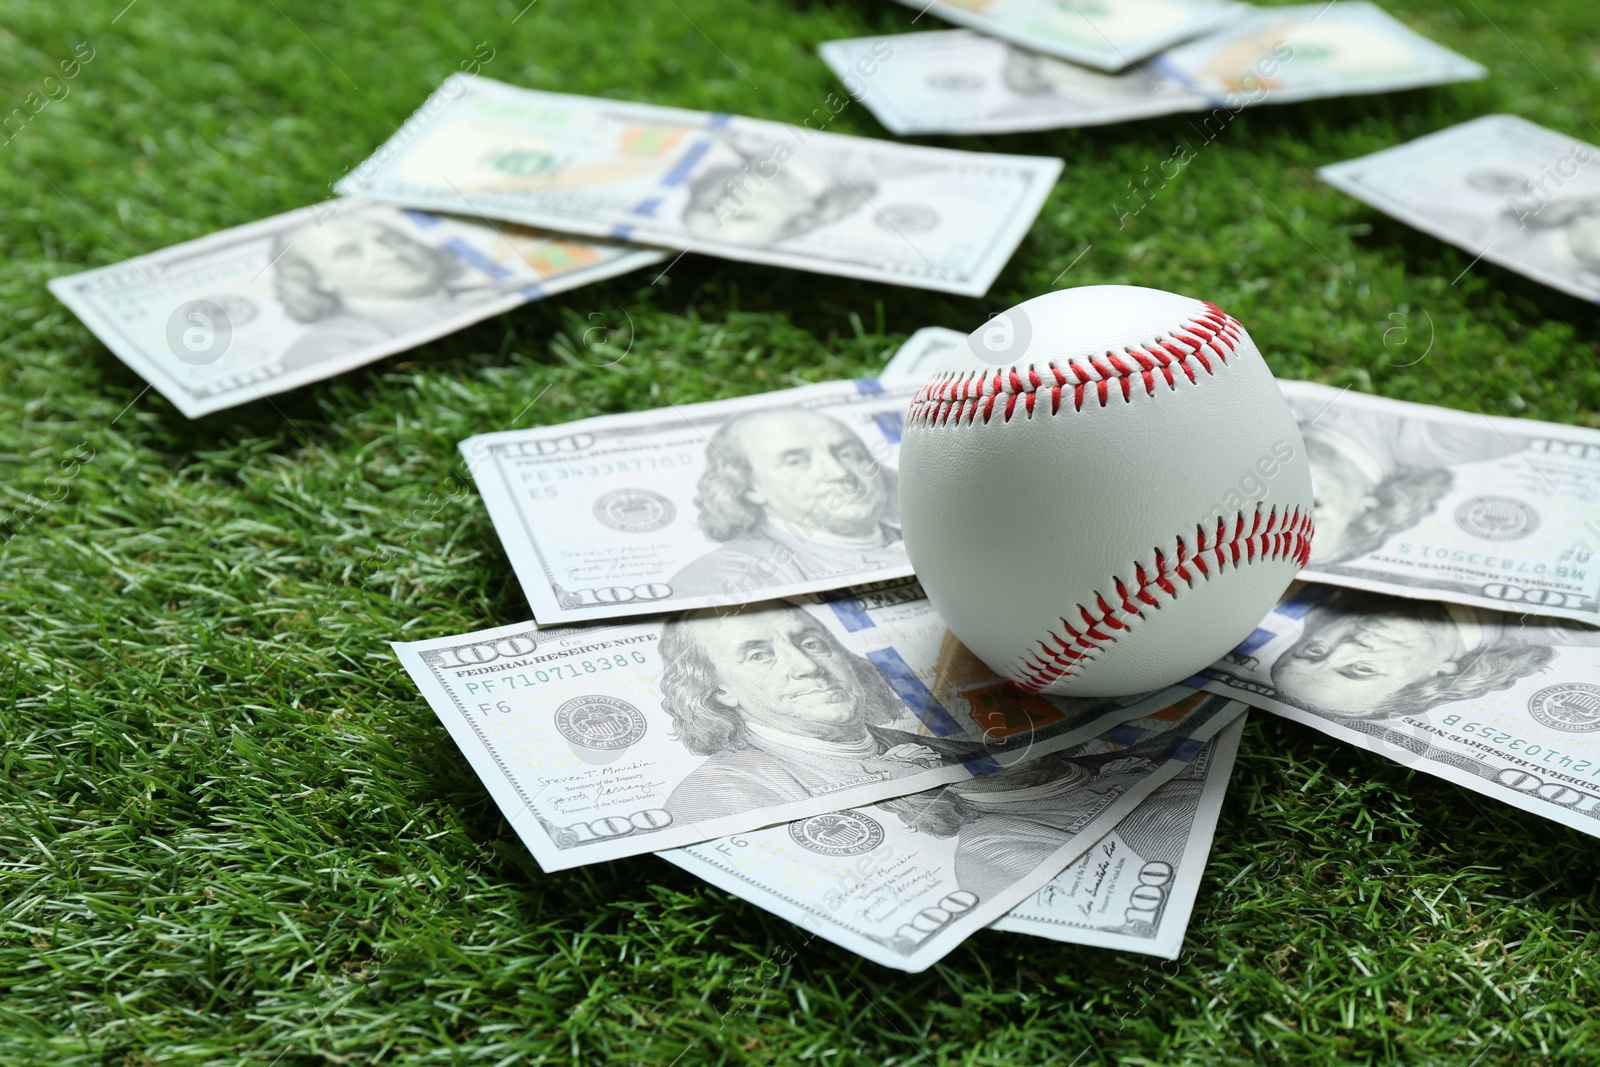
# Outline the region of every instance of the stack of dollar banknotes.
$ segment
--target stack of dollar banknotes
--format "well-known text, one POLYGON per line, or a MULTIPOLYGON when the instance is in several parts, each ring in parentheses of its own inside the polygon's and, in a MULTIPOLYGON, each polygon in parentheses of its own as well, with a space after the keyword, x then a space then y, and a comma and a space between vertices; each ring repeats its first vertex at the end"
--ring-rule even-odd
MULTIPOLYGON (((460 444, 536 619, 457 637, 394 645, 403 664, 537 861, 547 872, 650 853, 883 965, 920 971, 984 927, 1175 957, 1180 951, 1249 704, 1584 832, 1600 835, 1600 459, 1600 432, 1404 404, 1300 382, 1282 382, 1301 429, 1316 484, 1316 542, 1305 577, 1234 653, 1179 688, 1125 699, 1046 699, 1006 685, 951 636, 918 587, 900 538, 895 473, 904 412, 916 387, 961 332, 918 331, 876 378, 476 436, 460 444)), ((466 72, 450 77, 377 152, 338 183, 339 198, 51 284, 110 348, 191 418, 305 384, 426 342, 534 299, 691 253, 981 296, 1027 231, 1061 171, 1060 160, 906 145, 826 132, 844 97, 784 123, 519 89, 466 72)), ((1207 141, 1246 106, 1480 78, 1485 70, 1356 0, 1267 10, 1225 0, 1112 0, 1094 5, 906 0, 964 28, 826 43, 820 51, 845 88, 895 133, 999 133, 1122 121, 1188 110, 1207 141)), ((1592 147, 1510 116, 1490 116, 1321 172, 1330 183, 1473 253, 1585 298, 1600 298, 1600 184, 1592 147)), ((1279 472, 1280 453, 1229 489, 1247 499, 1279 472)), ((1272 325, 1252 324, 1270 356, 1272 325)))

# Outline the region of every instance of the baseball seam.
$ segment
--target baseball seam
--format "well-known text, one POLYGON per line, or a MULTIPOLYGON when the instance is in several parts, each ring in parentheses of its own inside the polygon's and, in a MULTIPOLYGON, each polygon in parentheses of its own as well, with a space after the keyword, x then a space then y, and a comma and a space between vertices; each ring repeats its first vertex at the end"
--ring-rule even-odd
POLYGON ((1130 401, 1136 381, 1153 397, 1159 381, 1175 391, 1179 372, 1191 383, 1199 382, 1195 364, 1208 376, 1213 375, 1212 356, 1225 365, 1236 346, 1243 329, 1239 322, 1208 301, 1203 303, 1203 311, 1174 329, 1140 345, 1125 346, 1123 352, 1045 361, 1042 374, 1037 365, 979 370, 940 378, 918 389, 910 408, 907 422, 928 425, 992 420, 997 411, 1007 423, 1020 405, 1031 419, 1043 393, 1048 396, 1051 416, 1060 413, 1064 394, 1069 394, 1073 411, 1080 411, 1090 396, 1105 408, 1116 389, 1125 403, 1130 401))
POLYGON ((1037 692, 1059 680, 1078 676, 1104 645, 1116 641, 1116 634, 1130 629, 1131 620, 1143 619, 1147 610, 1160 610, 1162 598, 1177 599, 1180 580, 1186 588, 1193 588, 1197 580, 1210 580, 1216 574, 1260 561, 1293 558, 1301 568, 1309 561, 1314 523, 1311 512, 1297 506, 1280 511, 1274 506, 1264 517, 1259 503, 1247 528, 1247 514, 1239 511, 1230 536, 1226 517, 1220 517, 1210 533, 1204 524, 1196 524, 1193 551, 1180 536, 1173 557, 1156 548, 1152 567, 1136 561, 1132 583, 1113 576, 1111 596, 1098 591, 1092 596, 1093 609, 1081 603, 1075 606, 1082 625, 1060 618, 1064 634, 1051 629, 1038 641, 1039 651, 1028 655, 1019 669, 1023 677, 1014 679, 1022 689, 1037 692))

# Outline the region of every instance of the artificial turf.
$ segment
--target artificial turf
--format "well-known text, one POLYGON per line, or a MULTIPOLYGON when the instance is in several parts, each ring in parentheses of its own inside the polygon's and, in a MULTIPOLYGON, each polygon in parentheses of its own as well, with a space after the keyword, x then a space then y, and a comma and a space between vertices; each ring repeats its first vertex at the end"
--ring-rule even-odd
MULTIPOLYGON (((83 41, 94 51, 69 88, 0 144, 0 508, 14 520, 0 534, 0 1064, 1041 1063, 1584 1063, 1600 1058, 1598 843, 1257 712, 1245 740, 1184 954, 1176 963, 984 932, 920 977, 883 971, 649 857, 550 875, 540 873, 391 655, 387 643, 520 620, 529 612, 454 446, 471 433, 519 426, 870 373, 917 326, 962 327, 1053 286, 1123 281, 1207 296, 1244 320, 1277 373, 1413 400, 1600 427, 1600 313, 1391 221, 1317 181, 1313 170, 1491 111, 1508 111, 1598 142, 1600 50, 1592 0, 1413 0, 1387 5, 1414 27, 1490 66, 1482 84, 1245 111, 1209 144, 1185 116, 1098 129, 926 142, 1065 158, 1064 177, 990 296, 976 300, 697 258, 568 293, 334 380, 191 423, 122 365, 46 292, 45 281, 322 199, 451 71, 491 48, 484 73, 518 85, 797 120, 839 88, 814 51, 827 38, 907 30, 915 11, 879 0, 364 0, 360 3, 5 0, 0 29, 0 114, 18 104, 83 41), (1194 157, 1136 216, 1122 220, 1133 179, 1184 146, 1194 157)), ((849 105, 832 128, 884 137, 864 108, 849 105)))

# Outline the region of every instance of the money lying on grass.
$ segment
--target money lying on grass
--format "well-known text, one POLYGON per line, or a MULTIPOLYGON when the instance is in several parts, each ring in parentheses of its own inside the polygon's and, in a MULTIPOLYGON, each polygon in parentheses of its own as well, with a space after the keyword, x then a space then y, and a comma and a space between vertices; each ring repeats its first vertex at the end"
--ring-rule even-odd
POLYGON ((1406 89, 1484 77, 1484 67, 1423 37, 1377 7, 1361 0, 1264 9, 1118 74, 1092 70, 967 31, 943 31, 827 42, 819 50, 853 95, 862 100, 885 127, 900 135, 928 133, 999 133, 1096 125, 1181 112, 1211 111, 1195 128, 1205 143, 1220 134, 1236 111, 1249 106, 1406 89))
POLYGON ((1360 158, 1323 167, 1317 172, 1326 182, 1408 224, 1477 256, 1584 300, 1600 299, 1600 148, 1511 115, 1490 115, 1360 158))
POLYGON ((1359 590, 1298 585, 1242 645, 1191 682, 1311 726, 1331 736, 1594 836, 1600 836, 1600 640, 1600 630, 1566 622, 1542 621, 1459 605, 1394 598, 1359 590))
POLYGON ((1228 0, 1102 0, 1092 3, 1065 3, 1047 0, 900 0, 903 5, 1031 50, 1107 71, 1118 71, 1186 39, 1240 17, 1251 10, 1249 5, 1228 0))
POLYGON ((1214 759, 1215 747, 1205 743, 1244 710, 1240 703, 1213 698, 1185 701, 1123 724, 1077 748, 1028 761, 989 776, 869 806, 839 810, 779 826, 661 853, 662 857, 710 883, 878 963, 911 972, 927 969, 966 939, 1036 893, 1127 816, 1154 790, 1193 763, 1214 759))
POLYGON ((547 872, 672 847, 964 780, 1075 745, 1122 721, 1193 693, 1181 687, 1141 698, 1071 701, 1030 696, 1000 681, 949 634, 915 583, 907 580, 808 600, 774 602, 740 610, 550 630, 529 623, 393 646, 404 666, 517 832, 547 872))
POLYGON ((1030 226, 1062 168, 1061 160, 926 148, 819 132, 849 101, 831 95, 800 125, 528 90, 460 73, 449 78, 380 150, 337 186, 339 191, 432 210, 449 211, 792 268, 978 296, 983 295, 1030 226))
POLYGON ((564 237, 511 225, 497 226, 372 203, 339 199, 272 217, 102 268, 50 280, 50 289, 118 356, 191 419, 325 378, 427 342, 528 302, 664 260, 659 251, 564 237))
POLYGON ((1367 0, 1341 0, 1337 2, 1257 9, 1247 18, 1233 22, 1213 34, 1184 43, 1151 61, 1159 70, 1212 101, 1244 104, 1284 103, 1337 96, 1396 91, 1481 78, 1489 73, 1483 66, 1424 37, 1367 0))
MULTIPOLYGON (((1386 399, 1309 383, 1282 381, 1281 385, 1301 428, 1314 481, 1316 534, 1304 578, 1405 596, 1445 600, 1474 606, 1600 622, 1600 570, 1591 558, 1600 544, 1600 430, 1519 419, 1493 417, 1386 399)), ((1426 345, 1425 325, 1418 323, 1408 344, 1426 345)))
POLYGON ((920 386, 933 372, 945 355, 966 342, 967 334, 943 327, 926 327, 918 330, 893 354, 880 373, 878 380, 885 385, 910 384, 920 386))
POLYGON ((734 604, 909 575, 912 570, 899 532, 896 469, 904 413, 915 389, 863 380, 826 383, 746 397, 588 419, 566 424, 475 436, 460 445, 537 620, 545 626, 697 607, 734 604))
POLYGON ((1007 133, 1105 124, 1207 107, 1207 99, 1160 72, 1148 62, 1115 74, 1094 70, 966 30, 943 30, 891 36, 844 39, 822 43, 818 52, 851 94, 862 102, 885 128, 898 136, 951 133, 1007 133))
POLYGON ((1147 797, 1107 835, 1047 885, 990 926, 994 930, 1031 934, 1069 943, 1132 951, 1177 959, 1199 889, 1245 722, 1242 713, 1209 743, 1208 750, 1147 797))

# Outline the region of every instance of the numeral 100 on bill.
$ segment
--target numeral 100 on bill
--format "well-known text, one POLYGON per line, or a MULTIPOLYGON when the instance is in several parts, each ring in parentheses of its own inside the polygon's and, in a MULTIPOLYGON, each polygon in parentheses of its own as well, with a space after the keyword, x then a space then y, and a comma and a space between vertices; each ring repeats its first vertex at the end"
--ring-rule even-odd
POLYGON ((637 832, 649 832, 665 828, 672 823, 672 815, 663 809, 647 809, 631 813, 627 816, 611 816, 588 822, 580 822, 557 828, 552 836, 559 848, 567 848, 628 835, 637 832))
POLYGON ((607 587, 595 589, 562 590, 561 603, 564 608, 593 607, 632 602, 636 600, 647 601, 666 599, 673 595, 673 587, 664 583, 648 583, 632 587, 607 587))

